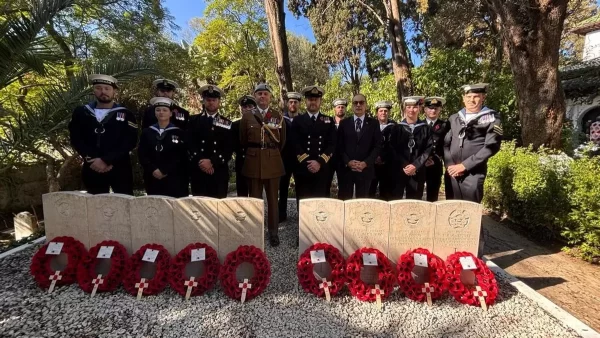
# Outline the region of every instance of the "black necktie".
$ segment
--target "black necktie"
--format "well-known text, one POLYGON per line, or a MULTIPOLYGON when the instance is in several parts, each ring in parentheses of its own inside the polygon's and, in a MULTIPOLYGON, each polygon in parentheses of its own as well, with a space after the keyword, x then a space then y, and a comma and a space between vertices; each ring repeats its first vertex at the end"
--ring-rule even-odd
POLYGON ((359 133, 360 133, 361 129, 362 120, 361 119, 357 119, 356 122, 356 132, 359 133))
POLYGON ((214 122, 214 117, 213 116, 209 116, 209 122, 211 126, 214 122))
POLYGON ((433 121, 430 121, 429 126, 432 127, 433 127, 434 123, 433 121))
POLYGON ((311 119, 312 119, 313 122, 316 122, 316 115, 313 115, 311 119))

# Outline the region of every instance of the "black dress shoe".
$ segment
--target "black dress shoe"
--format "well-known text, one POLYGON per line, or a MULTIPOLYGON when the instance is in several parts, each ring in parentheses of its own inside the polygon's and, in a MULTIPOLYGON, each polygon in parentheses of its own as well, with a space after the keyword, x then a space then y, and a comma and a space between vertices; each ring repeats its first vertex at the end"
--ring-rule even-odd
POLYGON ((279 246, 280 242, 278 235, 273 235, 269 236, 269 242, 272 247, 276 247, 279 246))

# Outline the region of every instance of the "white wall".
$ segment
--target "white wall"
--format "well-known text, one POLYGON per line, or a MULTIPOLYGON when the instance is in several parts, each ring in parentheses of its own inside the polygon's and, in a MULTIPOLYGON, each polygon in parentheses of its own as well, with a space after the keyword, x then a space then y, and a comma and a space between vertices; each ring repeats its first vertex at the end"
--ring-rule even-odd
POLYGON ((584 62, 595 58, 600 57, 600 30, 592 32, 586 34, 583 54, 582 58, 584 62))

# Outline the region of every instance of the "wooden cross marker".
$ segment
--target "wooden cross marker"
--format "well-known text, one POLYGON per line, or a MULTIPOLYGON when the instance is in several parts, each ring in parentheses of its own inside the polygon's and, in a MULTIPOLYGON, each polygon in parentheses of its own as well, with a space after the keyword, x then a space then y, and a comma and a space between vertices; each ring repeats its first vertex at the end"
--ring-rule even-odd
POLYGON ((324 289, 325 295, 328 302, 330 301, 330 295, 329 288, 332 284, 332 282, 326 280, 326 278, 322 278, 322 283, 318 284, 321 289, 324 289))
POLYGON ((195 282, 195 277, 191 277, 189 281, 185 281, 183 285, 187 286, 187 290, 185 298, 185 300, 189 300, 193 287, 197 287, 199 283, 195 282))
POLYGON ((62 279, 62 275, 60 275, 60 271, 55 271, 55 273, 54 274, 49 276, 49 280, 51 280, 52 281, 48 290, 48 293, 52 293, 52 292, 54 289, 57 281, 62 279))
POLYGON ((244 303, 245 301, 246 296, 247 292, 247 289, 251 289, 252 287, 252 286, 249 282, 248 284, 248 279, 244 279, 244 281, 243 283, 239 283, 239 288, 242 288, 241 303, 244 303))
POLYGON ((140 282, 135 284, 135 287, 138 288, 137 299, 140 300, 142 296, 144 289, 149 287, 149 284, 147 283, 145 278, 141 278, 140 282))
POLYGON ((432 302, 431 293, 433 293, 435 289, 433 288, 435 287, 431 287, 429 283, 425 283, 424 285, 424 289, 423 287, 421 292, 426 293, 427 298, 427 302, 429 306, 432 306, 432 302))
POLYGON ((383 290, 380 289, 379 284, 375 284, 375 288, 373 289, 371 289, 371 293, 376 295, 376 299, 377 305, 380 311, 382 308, 381 295, 383 295, 385 294, 383 290))
POLYGON ((102 274, 99 274, 97 277, 92 280, 92 284, 94 284, 94 286, 91 294, 91 298, 93 298, 96 293, 98 288, 101 283, 102 285, 104 281, 102 278, 102 274))
POLYGON ((478 297, 482 308, 485 310, 483 311, 487 311, 487 306, 485 302, 485 297, 487 297, 487 292, 482 290, 480 286, 476 286, 476 290, 474 293, 475 297, 478 297))

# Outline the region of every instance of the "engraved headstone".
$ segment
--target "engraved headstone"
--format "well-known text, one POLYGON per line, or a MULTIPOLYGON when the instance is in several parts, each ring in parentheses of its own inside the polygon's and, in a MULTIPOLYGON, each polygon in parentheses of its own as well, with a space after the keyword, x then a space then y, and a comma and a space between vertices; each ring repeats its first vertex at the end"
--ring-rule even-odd
POLYGON ((14 217, 15 240, 18 240, 31 235, 37 230, 37 218, 32 214, 28 212, 21 212, 14 217))
POLYGON ((174 209, 174 224, 175 254, 190 244, 198 242, 207 244, 216 250, 218 249, 218 225, 219 223, 218 210, 219 199, 196 197, 187 197, 173 201, 174 209))
POLYGON ((263 200, 251 198, 227 198, 219 201, 218 208, 219 221, 218 242, 218 255, 221 262, 223 262, 227 254, 235 250, 241 245, 252 245, 264 250, 264 204, 263 200))
POLYGON ((449 255, 459 251, 465 251, 477 255, 479 246, 482 214, 483 208, 481 204, 465 201, 452 200, 446 201, 436 202, 436 216, 433 253, 445 260, 449 255))
POLYGON ((306 199, 300 201, 299 211, 299 255, 301 255, 307 248, 316 243, 327 243, 337 248, 341 251, 343 250, 344 216, 344 202, 336 199, 306 199))
POLYGON ((387 255, 391 261, 395 264, 400 256, 410 249, 424 248, 431 251, 433 248, 433 242, 435 223, 436 208, 435 204, 429 202, 414 200, 400 200, 391 202, 390 203, 391 210, 390 217, 389 249, 387 255))
POLYGON ((127 249, 130 254, 137 249, 132 246, 131 222, 130 213, 130 202, 135 198, 131 196, 119 194, 101 194, 90 196, 87 200, 90 246, 93 246, 105 240, 114 240, 119 242, 127 249))
POLYGON ((145 196, 131 199, 130 206, 131 230, 133 250, 137 250, 145 244, 154 243, 163 245, 172 255, 176 254, 174 247, 173 204, 174 199, 166 196, 145 196))
POLYGON ((390 204, 384 201, 365 199, 358 199, 345 202, 344 244, 344 248, 343 252, 346 257, 350 256, 354 251, 364 247, 368 247, 377 249, 384 253, 388 252, 389 227, 390 213, 390 204))
POLYGON ((82 242, 86 248, 90 248, 87 218, 87 198, 92 196, 85 193, 77 192, 56 192, 43 195, 44 225, 47 242, 58 236, 70 236, 82 242))

